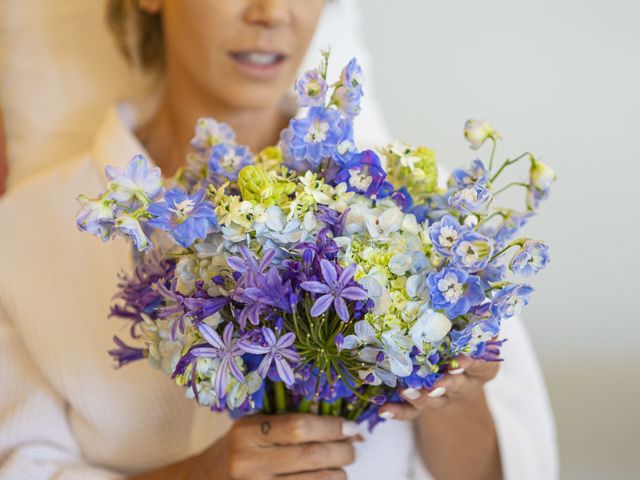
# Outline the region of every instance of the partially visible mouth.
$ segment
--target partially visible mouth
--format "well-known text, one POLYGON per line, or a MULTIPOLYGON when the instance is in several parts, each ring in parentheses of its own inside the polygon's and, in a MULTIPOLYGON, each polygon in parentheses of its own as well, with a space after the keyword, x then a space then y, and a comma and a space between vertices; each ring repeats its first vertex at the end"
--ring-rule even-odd
POLYGON ((244 51, 230 52, 230 57, 238 67, 240 71, 249 76, 263 79, 272 77, 277 74, 282 66, 289 57, 281 52, 276 52, 253 50, 244 51))

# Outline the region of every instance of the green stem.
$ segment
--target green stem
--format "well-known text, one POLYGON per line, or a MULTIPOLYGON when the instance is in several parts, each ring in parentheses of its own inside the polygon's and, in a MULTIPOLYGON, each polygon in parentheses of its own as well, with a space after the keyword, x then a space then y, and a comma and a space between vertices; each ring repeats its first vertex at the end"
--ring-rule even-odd
POLYGON ((286 390, 283 382, 274 382, 274 389, 275 399, 276 413, 283 414, 281 413, 286 413, 287 409, 286 402, 286 390))
POLYGON ((489 183, 493 183, 495 181, 505 168, 516 163, 522 159, 526 157, 533 158, 533 156, 530 152, 526 152, 512 160, 508 159, 504 162, 496 173, 496 174, 492 176, 489 183))
POLYGON ((263 409, 265 413, 269 414, 273 413, 271 408, 271 404, 269 395, 267 390, 265 387, 263 395, 263 409))
POLYGON ((490 138, 493 144, 492 147, 489 164, 489 172, 491 172, 494 160, 495 152, 496 152, 497 144, 496 139, 492 136, 490 138))
POLYGON ((323 401, 320 405, 321 413, 323 416, 331 415, 332 405, 328 403, 323 401))
POLYGON ((527 188, 530 186, 526 183, 522 182, 512 182, 497 191, 493 193, 493 197, 494 197, 510 188, 510 187, 515 186, 521 186, 527 188))
POLYGON ((340 398, 332 405, 333 407, 333 412, 332 412, 334 416, 341 416, 343 399, 341 398, 340 398))
POLYGON ((304 398, 300 400, 298 411, 301 413, 309 413, 311 409, 311 404, 313 403, 309 400, 305 398, 304 398))
POLYGON ((519 239, 510 243, 504 248, 492 256, 489 262, 490 263, 495 259, 504 253, 511 248, 515 246, 522 246, 523 239, 519 239))

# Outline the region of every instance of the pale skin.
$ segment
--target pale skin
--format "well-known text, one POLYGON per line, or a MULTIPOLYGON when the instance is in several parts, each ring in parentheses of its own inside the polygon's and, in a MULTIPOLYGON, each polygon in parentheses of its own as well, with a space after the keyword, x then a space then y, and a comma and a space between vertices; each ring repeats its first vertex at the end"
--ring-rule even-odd
MULTIPOLYGON (((165 174, 170 175, 182 165, 195 122, 200 116, 211 116, 230 125, 236 132, 239 143, 248 145, 254 152, 277 142, 279 132, 289 120, 280 107, 284 94, 291 89, 296 73, 309 44, 324 6, 324 0, 200 0, 182 1, 142 0, 139 7, 162 16, 164 28, 166 90, 157 114, 136 132, 165 174), (244 63, 245 52, 276 53, 279 60, 265 68, 244 63)), ((256 416, 237 420, 230 431, 203 453, 175 464, 131 478, 138 480, 188 479, 247 480, 287 479, 291 480, 346 479, 344 468, 355 460, 354 442, 360 439, 343 419, 302 414, 287 414, 276 416, 256 416)), ((427 469, 439 480, 495 480, 501 478, 500 459, 495 427, 485 399, 483 385, 497 374, 498 365, 462 359, 460 364, 464 371, 446 375, 435 387, 446 387, 444 395, 433 399, 427 391, 403 393, 409 404, 387 404, 381 410, 396 419, 413 422, 420 451, 427 469)))
POLYGON ((1 108, 0 110, 0 197, 4 194, 6 190, 6 186, 8 175, 8 165, 6 145, 6 138, 4 126, 4 120, 1 108))

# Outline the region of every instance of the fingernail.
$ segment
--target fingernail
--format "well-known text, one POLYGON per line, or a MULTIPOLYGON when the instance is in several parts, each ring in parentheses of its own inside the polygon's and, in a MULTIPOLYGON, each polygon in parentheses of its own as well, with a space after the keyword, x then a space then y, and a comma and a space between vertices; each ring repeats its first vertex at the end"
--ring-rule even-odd
POLYGON ((343 436, 347 437, 351 437, 357 435, 359 432, 359 428, 357 423, 356 422, 348 421, 344 421, 342 425, 342 432, 343 436))
POLYGON ((411 388, 407 388, 409 389, 406 389, 402 392, 405 397, 411 400, 416 400, 420 398, 421 394, 418 389, 411 388))
POLYGON ((465 372, 465 368, 457 368, 459 369, 450 370, 448 373, 451 375, 460 375, 465 372))
POLYGON ((432 398, 436 398, 441 396, 445 394, 446 390, 444 387, 437 387, 428 394, 428 396, 432 398))
POLYGON ((394 418, 395 416, 395 414, 391 411, 385 411, 379 414, 379 416, 385 420, 390 420, 394 418))

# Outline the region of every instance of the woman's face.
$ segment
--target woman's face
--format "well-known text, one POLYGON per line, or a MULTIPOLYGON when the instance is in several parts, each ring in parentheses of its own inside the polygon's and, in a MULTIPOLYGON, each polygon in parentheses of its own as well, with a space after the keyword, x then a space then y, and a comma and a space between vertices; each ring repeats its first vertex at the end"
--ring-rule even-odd
POLYGON ((167 69, 180 69, 180 75, 188 80, 187 85, 203 90, 228 108, 263 108, 275 105, 280 102, 285 92, 292 88, 292 83, 308 47, 323 9, 325 0, 163 0, 158 4, 163 17, 167 69))

